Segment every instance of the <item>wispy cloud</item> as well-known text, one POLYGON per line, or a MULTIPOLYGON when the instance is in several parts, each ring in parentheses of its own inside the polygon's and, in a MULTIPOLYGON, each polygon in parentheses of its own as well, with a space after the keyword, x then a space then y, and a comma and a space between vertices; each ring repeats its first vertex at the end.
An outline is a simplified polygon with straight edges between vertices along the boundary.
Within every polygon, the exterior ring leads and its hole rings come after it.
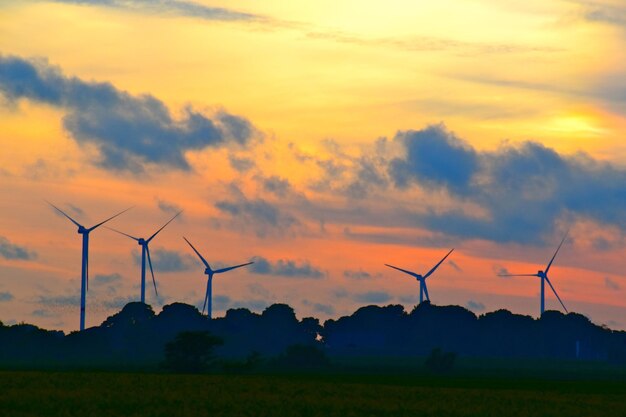
POLYGON ((267 19, 259 15, 238 11, 232 9, 207 6, 197 2, 178 0, 47 0, 52 2, 79 5, 87 5, 126 10, 168 16, 182 16, 212 21, 258 21, 267 19))
POLYGON ((322 278, 326 275, 322 270, 314 266, 307 260, 298 260, 280 259, 274 262, 272 262, 262 257, 256 257, 253 264, 248 268, 251 273, 265 275, 271 275, 285 277, 301 278, 318 279, 322 278))
POLYGON ((32 251, 25 247, 10 242, 6 237, 0 236, 0 257, 10 260, 34 260, 37 256, 36 252, 32 251))
POLYGON ((616 291, 617 291, 621 289, 621 287, 618 282, 617 282, 609 277, 605 277, 604 283, 605 281, 605 287, 611 290, 616 291))
POLYGON ((377 304, 390 302, 392 298, 390 294, 384 291, 371 291, 357 294, 354 297, 355 301, 363 303, 370 303, 377 304))

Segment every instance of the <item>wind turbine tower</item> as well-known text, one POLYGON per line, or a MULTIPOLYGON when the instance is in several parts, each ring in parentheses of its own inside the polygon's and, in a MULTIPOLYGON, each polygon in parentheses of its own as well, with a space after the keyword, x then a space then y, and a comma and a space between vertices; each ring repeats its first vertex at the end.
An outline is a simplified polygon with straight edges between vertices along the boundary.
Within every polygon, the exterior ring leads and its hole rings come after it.
POLYGON ((115 229, 109 228, 111 230, 134 240, 142 247, 141 270, 141 290, 140 299, 142 303, 145 303, 145 286, 146 264, 146 258, 147 258, 151 273, 156 296, 158 297, 158 293, 151 260, 149 248, 149 243, 155 238, 157 234, 183 212, 181 210, 151 236, 147 239, 135 237, 115 229))
POLYGON ((81 278, 81 290, 80 313, 80 331, 84 330, 85 326, 86 293, 88 289, 88 260, 89 234, 102 225, 129 210, 131 208, 126 209, 103 221, 89 228, 86 228, 60 209, 49 202, 46 202, 57 211, 73 223, 78 227, 78 234, 82 234, 82 255, 81 278))
POLYGON ((498 274, 498 276, 505 277, 518 277, 522 276, 529 277, 540 277, 540 316, 542 316, 545 310, 545 283, 547 282, 565 311, 567 313, 569 313, 567 309, 560 298, 554 287, 550 281, 548 277, 548 272, 567 237, 567 233, 566 233, 559 245, 556 251, 544 271, 540 270, 535 274, 498 274))
POLYGON ((420 305, 424 300, 424 296, 429 303, 430 300, 426 284, 426 279, 434 273, 437 269, 454 250, 453 248, 429 271, 423 276, 414 272, 403 269, 388 264, 384 264, 389 267, 405 273, 412 276, 419 282, 420 286, 420 305))
POLYGON ((249 265, 255 262, 250 262, 234 266, 213 270, 207 261, 185 237, 183 237, 184 239, 189 245, 197 255, 205 266, 205 270, 204 272, 207 276, 207 285, 205 298, 203 306, 202 313, 204 314, 205 306, 207 309, 207 315, 210 319, 212 316, 212 283, 213 275, 226 272, 234 269, 249 265))

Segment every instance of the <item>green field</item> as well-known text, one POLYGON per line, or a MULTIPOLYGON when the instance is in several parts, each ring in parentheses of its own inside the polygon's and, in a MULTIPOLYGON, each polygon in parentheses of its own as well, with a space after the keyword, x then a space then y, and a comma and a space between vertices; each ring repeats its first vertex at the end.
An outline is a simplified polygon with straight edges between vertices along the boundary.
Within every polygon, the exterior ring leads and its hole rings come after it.
POLYGON ((539 379, 484 378, 408 376, 252 375, 177 375, 153 373, 59 372, 0 372, 0 416, 268 416, 582 416, 626 416, 626 381, 589 380, 564 381, 539 379))

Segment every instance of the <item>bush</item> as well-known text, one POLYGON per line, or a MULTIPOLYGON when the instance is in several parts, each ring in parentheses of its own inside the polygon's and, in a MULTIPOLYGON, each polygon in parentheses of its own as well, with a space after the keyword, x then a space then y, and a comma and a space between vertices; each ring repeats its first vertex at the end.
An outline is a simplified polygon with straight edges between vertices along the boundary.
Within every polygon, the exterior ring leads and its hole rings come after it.
POLYGON ((428 357, 425 362, 425 366, 428 371, 436 373, 445 373, 451 371, 454 365, 456 358, 456 353, 452 352, 445 352, 440 348, 435 348, 428 357))
POLYGON ((223 343, 222 339, 214 336, 206 331, 190 331, 179 333, 174 340, 166 344, 165 349, 165 360, 164 367, 175 372, 202 372, 208 370, 214 359, 213 350, 214 347, 223 343))

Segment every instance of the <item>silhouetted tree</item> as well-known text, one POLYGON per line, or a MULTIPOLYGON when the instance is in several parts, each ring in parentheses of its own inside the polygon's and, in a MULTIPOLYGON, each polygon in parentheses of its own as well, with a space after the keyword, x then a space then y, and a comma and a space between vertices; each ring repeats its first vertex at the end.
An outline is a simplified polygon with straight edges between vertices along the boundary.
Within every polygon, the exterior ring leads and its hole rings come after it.
POLYGON ((214 359, 213 351, 214 347, 223 343, 222 339, 214 336, 207 332, 180 332, 173 341, 166 344, 165 349, 165 368, 177 372, 189 372, 189 373, 206 371, 209 367, 214 359))

